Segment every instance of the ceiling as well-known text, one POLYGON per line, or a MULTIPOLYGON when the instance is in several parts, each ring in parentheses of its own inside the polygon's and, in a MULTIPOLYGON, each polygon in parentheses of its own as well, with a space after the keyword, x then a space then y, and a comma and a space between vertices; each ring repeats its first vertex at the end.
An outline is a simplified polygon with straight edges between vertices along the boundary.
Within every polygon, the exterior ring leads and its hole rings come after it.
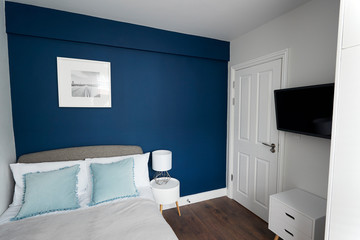
POLYGON ((269 21, 309 1, 310 0, 10 0, 10 1, 55 9, 77 13, 124 22, 195 35, 229 41, 260 26, 269 21))

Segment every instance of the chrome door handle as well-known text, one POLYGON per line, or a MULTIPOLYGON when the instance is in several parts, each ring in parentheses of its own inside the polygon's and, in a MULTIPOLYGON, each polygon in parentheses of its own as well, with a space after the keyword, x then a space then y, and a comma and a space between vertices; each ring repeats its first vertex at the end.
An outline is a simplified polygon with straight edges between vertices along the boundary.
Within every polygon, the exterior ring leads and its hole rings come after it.
POLYGON ((275 148, 276 146, 273 142, 272 144, 262 143, 262 144, 271 148, 270 151, 270 152, 274 153, 275 152, 275 148))

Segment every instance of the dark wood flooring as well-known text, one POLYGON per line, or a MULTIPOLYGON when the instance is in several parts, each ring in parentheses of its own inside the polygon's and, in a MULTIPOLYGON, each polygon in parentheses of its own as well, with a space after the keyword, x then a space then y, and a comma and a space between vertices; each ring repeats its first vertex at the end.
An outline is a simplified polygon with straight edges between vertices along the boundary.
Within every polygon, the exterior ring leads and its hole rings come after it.
POLYGON ((172 228, 180 240, 194 240, 198 239, 211 240, 233 240, 237 239, 242 240, 273 240, 275 235, 268 228, 267 223, 239 204, 237 202, 226 197, 218 198, 180 207, 180 209, 182 216, 178 216, 177 209, 175 208, 163 211, 163 216, 172 228))

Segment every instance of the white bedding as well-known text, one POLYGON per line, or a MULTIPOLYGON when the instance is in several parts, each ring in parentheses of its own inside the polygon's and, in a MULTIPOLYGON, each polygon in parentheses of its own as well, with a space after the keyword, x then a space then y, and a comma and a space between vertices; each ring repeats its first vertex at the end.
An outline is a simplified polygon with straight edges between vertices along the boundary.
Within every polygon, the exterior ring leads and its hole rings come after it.
MULTIPOLYGON (((0 225, 9 222, 11 218, 15 217, 19 211, 21 207, 21 205, 10 205, 8 209, 0 216, 0 225)), ((139 187, 138 189, 139 195, 138 199, 139 198, 148 199, 154 201, 155 201, 150 187, 139 187)), ((118 199, 111 202, 106 202, 100 205, 104 205, 109 204, 113 202, 123 201, 127 199, 128 198, 124 198, 122 199, 118 199)), ((80 209, 89 208, 89 206, 80 203, 81 207, 81 208, 71 211, 76 211, 80 209)), ((53 212, 46 214, 42 214, 45 215, 52 215, 62 213, 60 212, 53 212)), ((37 216, 31 218, 35 218, 40 216, 42 215, 37 216)), ((85 202, 89 202, 91 201, 87 201, 85 202)))
POLYGON ((102 204, 92 207, 84 208, 72 211, 62 212, 52 215, 48 214, 5 223, 0 226, 0 239, 13 240, 21 240, 25 239, 30 240, 61 240, 65 239, 88 240, 116 240, 120 239, 129 240, 136 239, 157 240, 161 239, 168 240, 176 240, 177 238, 171 228, 166 222, 158 210, 155 202, 150 199, 138 198, 129 199, 121 201, 114 201, 108 204, 102 204))

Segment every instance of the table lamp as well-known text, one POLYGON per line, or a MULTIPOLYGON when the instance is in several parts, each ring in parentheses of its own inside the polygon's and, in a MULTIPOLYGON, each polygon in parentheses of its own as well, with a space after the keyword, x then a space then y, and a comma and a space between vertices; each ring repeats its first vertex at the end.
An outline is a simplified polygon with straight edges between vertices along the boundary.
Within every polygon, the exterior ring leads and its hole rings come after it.
POLYGON ((171 178, 171 177, 168 172, 172 167, 172 152, 167 150, 158 150, 152 152, 152 169, 156 172, 154 176, 155 182, 159 185, 166 184, 171 178))

